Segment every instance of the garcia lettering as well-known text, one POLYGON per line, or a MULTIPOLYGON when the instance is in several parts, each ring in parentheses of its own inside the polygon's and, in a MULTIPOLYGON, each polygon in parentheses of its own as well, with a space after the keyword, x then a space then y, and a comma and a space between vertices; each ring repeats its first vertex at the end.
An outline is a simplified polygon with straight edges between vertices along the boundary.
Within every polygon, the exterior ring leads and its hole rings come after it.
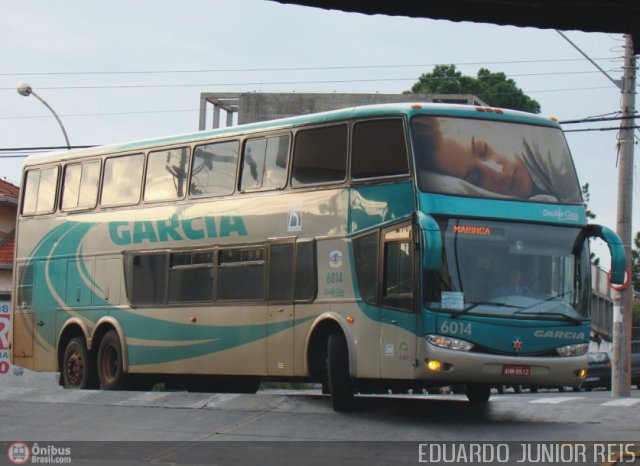
POLYGON ((194 240, 199 240, 207 238, 228 237, 234 234, 240 236, 247 236, 247 231, 241 216, 202 217, 178 219, 174 216, 166 220, 150 221, 138 221, 130 222, 118 221, 109 223, 109 234, 113 243, 119 245, 138 244, 146 242, 150 243, 171 241, 194 240))

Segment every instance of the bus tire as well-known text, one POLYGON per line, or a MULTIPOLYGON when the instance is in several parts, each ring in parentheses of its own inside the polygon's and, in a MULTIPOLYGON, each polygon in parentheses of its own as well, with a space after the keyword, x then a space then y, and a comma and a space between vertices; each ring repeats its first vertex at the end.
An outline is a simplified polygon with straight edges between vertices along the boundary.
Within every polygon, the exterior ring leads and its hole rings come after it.
POLYGON ((115 330, 110 330, 104 336, 100 344, 98 354, 98 374, 101 388, 107 390, 121 390, 124 386, 125 376, 123 368, 122 346, 118 335, 115 330))
POLYGON ((474 383, 472 384, 466 384, 466 395, 468 399, 471 403, 480 404, 487 403, 490 397, 491 389, 491 384, 474 383))
POLYGON ((61 370, 62 374, 62 380, 64 388, 76 389, 97 388, 97 383, 95 362, 91 357, 82 338, 76 337, 69 341, 64 352, 61 370))
POLYGON ((345 411, 351 408, 353 400, 353 389, 349 373, 348 350, 346 339, 342 333, 333 333, 329 335, 327 346, 328 376, 328 383, 331 394, 332 406, 335 411, 345 411))

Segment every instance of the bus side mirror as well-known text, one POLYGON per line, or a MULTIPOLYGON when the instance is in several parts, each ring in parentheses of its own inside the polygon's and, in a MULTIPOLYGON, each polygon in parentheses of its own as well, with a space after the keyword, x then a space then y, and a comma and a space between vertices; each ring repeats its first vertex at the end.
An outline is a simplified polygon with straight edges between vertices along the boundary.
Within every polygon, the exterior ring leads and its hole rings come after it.
POLYGON ((417 211, 417 222, 420 233, 421 247, 421 259, 423 270, 436 271, 440 270, 442 263, 442 237, 440 228, 437 222, 431 216, 417 211))
POLYGON ((600 238, 607 243, 611 257, 611 268, 610 279, 612 284, 621 285, 625 283, 626 256, 624 247, 618 235, 612 230, 606 227, 599 225, 587 225, 585 232, 586 236, 600 238))

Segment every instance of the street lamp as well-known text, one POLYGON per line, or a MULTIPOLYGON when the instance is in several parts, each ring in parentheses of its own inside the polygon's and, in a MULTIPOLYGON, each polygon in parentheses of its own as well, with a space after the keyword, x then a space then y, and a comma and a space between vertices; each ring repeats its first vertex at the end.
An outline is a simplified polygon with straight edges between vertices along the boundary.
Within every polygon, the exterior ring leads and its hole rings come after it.
POLYGON ((27 97, 32 95, 45 105, 51 112, 57 120, 64 135, 67 147, 69 149, 71 148, 68 136, 62 122, 59 117, 50 105, 36 93, 28 83, 24 82, 20 82, 17 86, 17 92, 21 95, 27 97))

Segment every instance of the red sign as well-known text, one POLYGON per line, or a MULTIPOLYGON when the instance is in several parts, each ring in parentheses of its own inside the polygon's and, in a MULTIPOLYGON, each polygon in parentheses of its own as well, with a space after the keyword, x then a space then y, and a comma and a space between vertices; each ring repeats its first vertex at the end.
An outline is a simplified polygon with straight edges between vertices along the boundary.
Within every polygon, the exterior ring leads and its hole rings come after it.
POLYGON ((9 336, 10 322, 8 314, 0 314, 0 350, 9 350, 9 336))
POLYGON ((10 368, 10 365, 8 361, 3 361, 5 360, 1 361, 0 362, 0 375, 3 375, 9 372, 10 368))
POLYGON ((512 376, 520 376, 527 377, 531 375, 531 370, 530 366, 516 365, 504 365, 502 370, 503 375, 512 376))

